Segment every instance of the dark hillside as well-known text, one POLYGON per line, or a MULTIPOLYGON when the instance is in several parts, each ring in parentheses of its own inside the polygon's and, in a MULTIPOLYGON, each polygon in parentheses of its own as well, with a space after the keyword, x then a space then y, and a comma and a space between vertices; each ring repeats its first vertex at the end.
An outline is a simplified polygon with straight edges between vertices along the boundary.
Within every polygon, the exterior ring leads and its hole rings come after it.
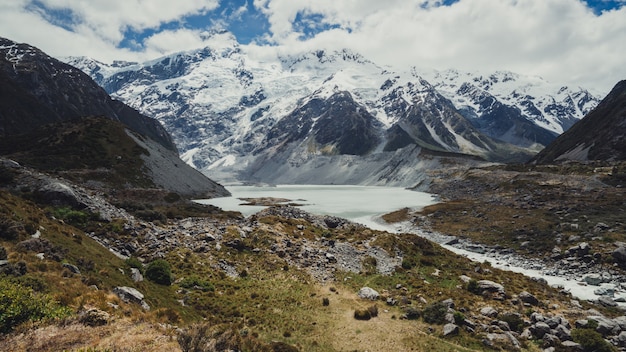
POLYGON ((4 136, 28 132, 37 127, 53 122, 71 120, 93 115, 102 116, 118 121, 135 131, 153 139, 169 149, 176 149, 169 135, 157 121, 143 115, 122 103, 114 100, 86 74, 79 70, 47 55, 38 49, 26 44, 19 44, 0 37, 0 134, 4 136))
POLYGON ((586 161, 594 160, 607 161, 621 161, 626 160, 626 80, 618 83, 596 108, 559 137, 535 157, 531 162, 539 164, 547 164, 565 160, 586 161))

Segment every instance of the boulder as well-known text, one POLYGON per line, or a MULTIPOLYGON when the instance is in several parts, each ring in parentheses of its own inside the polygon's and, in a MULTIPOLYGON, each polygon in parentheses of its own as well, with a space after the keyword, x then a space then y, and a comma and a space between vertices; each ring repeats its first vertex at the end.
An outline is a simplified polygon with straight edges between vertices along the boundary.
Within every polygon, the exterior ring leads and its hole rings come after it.
POLYGON ((498 315, 498 311, 494 308, 490 306, 486 306, 488 307, 484 307, 480 310, 480 314, 487 317, 494 318, 498 315))
POLYGON ((594 274, 589 274, 584 277, 583 280, 583 281, 589 285, 598 286, 605 281, 604 280, 602 276, 603 275, 592 273, 594 274))
POLYGON ((494 348, 498 346, 504 347, 505 350, 514 350, 516 351, 521 349, 521 345, 515 336, 509 332, 502 333, 488 333, 483 343, 487 346, 494 348))
POLYGON ((626 347, 626 331, 621 331, 617 338, 618 343, 620 347, 626 347))
POLYGON ((120 287, 115 287, 112 292, 117 295, 122 301, 129 303, 133 303, 141 305, 144 310, 150 310, 149 306, 144 300, 144 295, 136 289, 129 287, 124 286, 120 287))
POLYGON ((561 342, 557 336, 547 333, 542 337, 543 342, 542 347, 545 348, 551 347, 555 347, 561 344, 561 342))
POLYGON ((376 300, 380 297, 379 293, 375 290, 371 288, 367 287, 363 287, 358 291, 357 295, 361 298, 363 299, 376 300))
POLYGON ((551 329, 548 324, 547 324, 543 322, 537 322, 537 323, 531 326, 530 329, 532 335, 539 339, 543 338, 544 336, 545 335, 550 333, 551 329))
POLYGON ((78 195, 71 187, 61 182, 50 179, 43 183, 34 192, 39 200, 49 204, 58 205, 67 205, 78 208, 85 207, 78 195))
POLYGON ((477 288, 480 293, 485 296, 498 300, 505 300, 505 290, 503 285, 494 282, 489 280, 481 280, 477 282, 477 288))
POLYGON ((591 320, 596 321, 598 325, 596 331, 604 336, 615 335, 621 331, 620 325, 613 320, 605 317, 596 315, 597 316, 591 316, 587 317, 587 320, 591 320))
POLYGON ((78 267, 74 265, 67 263, 63 263, 62 266, 67 269, 71 272, 75 274, 81 274, 81 273, 78 267))
POLYGON ((131 268, 131 278, 132 278, 134 282, 140 282, 144 280, 143 276, 138 268, 131 268))
POLYGON ((626 247, 622 246, 620 246, 612 252, 612 256, 615 262, 621 265, 625 265, 626 263, 626 247))
POLYGON ((569 341, 563 341, 561 345, 565 348, 566 351, 579 352, 583 352, 584 350, 582 346, 580 344, 573 341, 567 340, 569 341))
POLYGON ((568 328, 563 325, 558 325, 553 331, 556 336, 561 340, 559 341, 565 341, 572 340, 571 332, 568 328))
POLYGON ((528 292, 524 291, 518 295, 518 296, 520 300, 524 303, 526 303, 534 306, 538 305, 539 302, 537 298, 533 295, 528 292))
POLYGON ((459 334, 459 328, 456 324, 450 323, 446 324, 445 324, 443 328, 443 336, 445 337, 450 336, 454 336, 459 334))
POLYGON ((98 326, 102 326, 108 324, 110 316, 107 312, 94 308, 86 310, 79 315, 79 322, 84 325, 93 327, 98 326))
POLYGON ((611 297, 605 296, 600 296, 598 299, 598 303, 606 307, 617 307, 618 305, 611 297))

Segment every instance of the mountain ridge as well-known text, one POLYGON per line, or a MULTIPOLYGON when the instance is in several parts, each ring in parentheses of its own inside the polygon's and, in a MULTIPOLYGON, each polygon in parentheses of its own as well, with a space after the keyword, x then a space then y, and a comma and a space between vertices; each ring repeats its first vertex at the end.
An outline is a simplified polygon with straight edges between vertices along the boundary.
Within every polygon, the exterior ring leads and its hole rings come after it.
MULTIPOLYGON (((423 148, 453 153, 464 153, 494 161, 525 161, 555 138, 560 130, 567 129, 569 123, 582 117, 583 111, 591 107, 597 99, 584 89, 555 88, 539 78, 531 78, 506 72, 484 77, 474 77, 468 74, 421 72, 414 68, 396 72, 378 65, 357 53, 348 50, 332 51, 316 50, 300 54, 261 58, 245 52, 228 32, 215 34, 207 46, 196 50, 177 53, 143 63, 108 65, 83 58, 72 58, 65 60, 86 71, 114 96, 141 111, 157 118, 171 133, 180 149, 183 160, 209 175, 230 180, 249 181, 244 178, 252 173, 246 165, 255 164, 250 155, 259 155, 261 146, 267 146, 267 134, 283 119, 293 114, 313 99, 327 100, 339 92, 349 92, 354 103, 352 113, 359 114, 358 109, 365 110, 377 120, 380 145, 368 149, 376 153, 416 144, 423 148), (462 85, 472 88, 457 93, 462 85), (531 96, 535 91, 545 95, 539 97, 531 96)), ((292 153, 316 153, 316 149, 302 148, 292 153)), ((318 116, 308 116, 317 122, 318 116)), ((367 184, 373 180, 360 180, 367 184)), ((407 180, 408 185, 416 180, 407 180)))
POLYGON ((62 172, 83 182, 110 189, 147 188, 160 188, 188 197, 209 197, 229 194, 222 186, 212 181, 180 160, 177 149, 169 134, 158 121, 142 114, 119 101, 113 99, 85 73, 71 66, 54 59, 35 47, 0 38, 0 128, 0 152, 4 155, 47 171, 62 172), (167 170, 167 165, 177 165, 167 170))
POLYGON ((578 161, 585 162, 593 160, 611 161, 626 160, 626 80, 619 81, 608 95, 603 99, 597 107, 533 158, 532 163, 542 164, 569 161, 578 161))

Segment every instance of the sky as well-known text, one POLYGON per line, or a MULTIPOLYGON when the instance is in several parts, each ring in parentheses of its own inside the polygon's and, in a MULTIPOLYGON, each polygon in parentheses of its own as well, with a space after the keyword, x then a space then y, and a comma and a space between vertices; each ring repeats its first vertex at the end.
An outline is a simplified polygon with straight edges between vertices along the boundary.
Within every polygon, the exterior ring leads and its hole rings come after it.
POLYGON ((626 0, 316 0, 3 0, 0 4, 0 36, 33 45, 55 57, 86 56, 109 63, 114 60, 145 61, 179 51, 206 47, 208 34, 217 30, 230 30, 243 49, 252 55, 293 54, 319 49, 328 50, 351 49, 377 64, 395 69, 450 69, 489 72, 497 70, 507 70, 526 75, 535 75, 557 84, 580 86, 604 95, 619 81, 626 78, 626 0))

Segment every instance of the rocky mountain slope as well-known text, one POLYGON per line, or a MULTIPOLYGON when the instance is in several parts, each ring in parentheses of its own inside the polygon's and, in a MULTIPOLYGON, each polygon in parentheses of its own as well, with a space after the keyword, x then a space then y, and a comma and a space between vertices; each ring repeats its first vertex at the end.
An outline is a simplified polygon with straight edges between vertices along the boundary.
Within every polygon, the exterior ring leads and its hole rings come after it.
POLYGON ((86 74, 49 56, 37 49, 26 44, 19 44, 6 39, 0 39, 0 136, 0 153, 43 170, 54 170, 85 181, 91 179, 95 185, 116 189, 140 187, 145 188, 160 188, 186 196, 203 197, 228 195, 226 190, 180 160, 171 137, 158 121, 141 114, 121 102, 114 100, 86 74))
MULTIPOLYGON (((112 95, 137 109, 158 119, 171 133, 182 153, 183 159, 208 174, 219 178, 268 181, 272 170, 259 170, 260 161, 298 165, 297 169, 282 169, 283 180, 292 182, 304 178, 314 178, 320 175, 305 174, 317 164, 333 164, 335 168, 345 169, 363 160, 372 165, 373 171, 394 168, 389 163, 371 161, 389 159, 401 149, 410 146, 441 152, 469 154, 489 160, 506 161, 523 160, 549 142, 592 108, 597 99, 583 89, 571 89, 552 86, 540 79, 506 73, 478 76, 449 73, 419 72, 415 69, 393 72, 347 50, 335 52, 315 51, 295 56, 263 57, 245 52, 228 32, 214 33, 207 48, 174 54, 144 63, 116 62, 110 65, 85 58, 67 58, 67 62, 85 71, 112 95)), ((379 179, 364 177, 350 181, 373 184, 385 182, 379 179)), ((408 168, 417 166, 414 159, 405 159, 398 163, 408 168)), ((418 181, 406 177, 400 183, 407 185, 418 181)))
POLYGON ((533 159, 533 163, 544 164, 566 161, 580 161, 584 162, 593 160, 614 161, 621 161, 626 160, 626 81, 620 81, 596 108, 543 150, 533 159))

